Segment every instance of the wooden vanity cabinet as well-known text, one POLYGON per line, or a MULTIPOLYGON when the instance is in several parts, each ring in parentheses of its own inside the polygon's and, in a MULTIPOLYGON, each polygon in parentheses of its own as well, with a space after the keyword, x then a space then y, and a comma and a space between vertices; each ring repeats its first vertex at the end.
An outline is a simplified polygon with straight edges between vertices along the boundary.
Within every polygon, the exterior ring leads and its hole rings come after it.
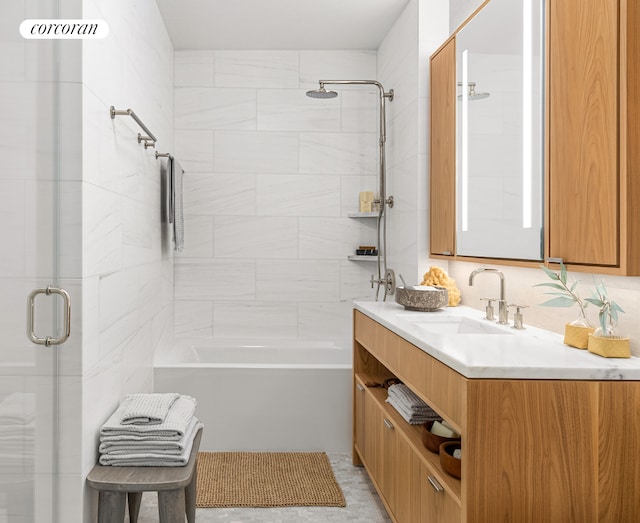
POLYGON ((455 40, 453 36, 430 57, 430 130, 430 254, 450 256, 455 254, 455 107, 456 103, 455 52, 455 40))
MULTIPOLYGON (((354 368, 354 423, 353 464, 365 466, 388 512, 394 521, 415 523, 460 522, 461 482, 443 472, 437 455, 427 451, 422 444, 420 427, 410 425, 386 402, 387 390, 381 387, 366 387, 367 383, 382 383, 389 377, 401 377, 405 383, 415 382, 418 390, 425 391, 446 407, 451 400, 444 397, 451 386, 450 378, 435 378, 441 363, 421 358, 425 353, 361 313, 355 312, 354 368), (399 355, 408 356, 406 361, 397 359, 399 355), (433 380, 425 381, 426 376, 434 376, 433 380), (437 492, 433 485, 442 489, 437 492)), ((455 406, 449 410, 455 416, 449 420, 456 426, 460 410, 455 406)), ((453 394, 454 401, 458 401, 460 394, 453 394)), ((458 379, 459 375, 445 367, 449 371, 458 379)))
POLYGON ((492 521, 527 523, 637 523, 640 512, 640 469, 637 465, 640 445, 640 382, 627 381, 541 380, 523 379, 468 379, 359 311, 354 311, 354 464, 364 465, 393 521, 400 523, 484 523, 492 521), (409 425, 385 400, 388 392, 382 387, 366 387, 366 383, 381 383, 388 377, 398 377, 462 434, 462 480, 455 479, 441 469, 438 456, 423 448, 420 427, 409 425))

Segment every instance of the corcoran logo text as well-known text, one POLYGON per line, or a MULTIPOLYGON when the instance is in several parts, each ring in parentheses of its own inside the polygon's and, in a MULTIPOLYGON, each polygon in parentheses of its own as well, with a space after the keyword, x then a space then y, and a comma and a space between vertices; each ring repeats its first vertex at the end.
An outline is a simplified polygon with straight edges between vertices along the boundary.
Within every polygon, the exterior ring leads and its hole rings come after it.
POLYGON ((22 22, 19 29, 22 36, 27 39, 100 39, 106 37, 109 32, 108 24, 102 20, 62 19, 27 19, 22 22))

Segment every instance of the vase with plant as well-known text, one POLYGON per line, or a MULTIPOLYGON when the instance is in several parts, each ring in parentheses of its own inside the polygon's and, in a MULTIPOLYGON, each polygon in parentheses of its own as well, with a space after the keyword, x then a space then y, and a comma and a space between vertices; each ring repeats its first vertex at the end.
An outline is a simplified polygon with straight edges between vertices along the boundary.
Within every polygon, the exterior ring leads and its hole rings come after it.
POLYGON ((595 285, 595 291, 593 297, 584 299, 599 308, 599 326, 592 335, 589 336, 588 350, 601 356, 626 358, 630 357, 630 351, 629 338, 620 336, 616 333, 616 328, 619 313, 624 313, 623 309, 614 301, 609 298, 605 285, 603 282, 595 285))
POLYGON ((594 328, 587 318, 585 310, 588 304, 587 301, 581 299, 576 291, 578 280, 569 285, 566 267, 561 263, 559 272, 555 272, 544 266, 539 266, 552 281, 538 284, 534 286, 537 286, 550 288, 554 290, 545 293, 554 297, 541 304, 542 306, 557 307, 569 307, 577 305, 579 313, 578 318, 572 322, 565 324, 565 330, 564 343, 570 346, 581 349, 587 349, 589 340, 589 335, 594 332, 594 328))

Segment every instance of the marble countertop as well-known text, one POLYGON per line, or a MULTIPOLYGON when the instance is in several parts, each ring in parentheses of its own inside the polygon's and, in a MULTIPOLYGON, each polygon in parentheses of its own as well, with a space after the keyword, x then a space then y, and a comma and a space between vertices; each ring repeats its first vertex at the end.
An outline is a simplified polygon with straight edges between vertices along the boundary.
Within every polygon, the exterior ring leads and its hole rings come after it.
POLYGON ((468 378, 539 379, 604 380, 640 380, 640 358, 604 358, 584 350, 576 349, 563 344, 563 336, 527 325, 525 330, 518 330, 484 319, 484 313, 466 306, 450 307, 433 312, 407 311, 397 303, 356 301, 353 306, 358 310, 458 372, 468 378))

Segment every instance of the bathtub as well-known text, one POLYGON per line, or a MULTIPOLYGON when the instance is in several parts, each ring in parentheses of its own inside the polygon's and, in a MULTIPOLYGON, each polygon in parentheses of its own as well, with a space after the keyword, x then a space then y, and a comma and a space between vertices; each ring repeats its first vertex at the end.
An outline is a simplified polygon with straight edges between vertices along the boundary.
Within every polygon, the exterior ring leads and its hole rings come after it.
POLYGON ((306 451, 351 452, 352 387, 351 383, 352 355, 350 349, 333 345, 329 342, 301 342, 297 340, 271 340, 266 344, 256 343, 256 340, 214 340, 181 342, 174 350, 159 355, 154 362, 154 391, 159 392, 177 392, 195 397, 198 402, 196 415, 205 425, 201 446, 202 451, 306 451))

